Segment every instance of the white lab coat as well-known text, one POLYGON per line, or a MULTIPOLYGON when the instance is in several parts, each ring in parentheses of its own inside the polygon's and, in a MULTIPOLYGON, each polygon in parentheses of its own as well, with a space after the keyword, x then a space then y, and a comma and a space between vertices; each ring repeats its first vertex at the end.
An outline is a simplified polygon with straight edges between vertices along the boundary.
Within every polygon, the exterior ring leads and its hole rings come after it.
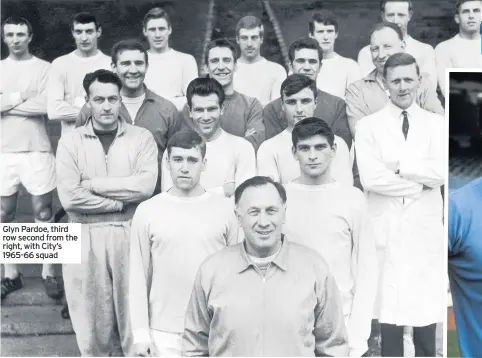
POLYGON ((443 233, 443 202, 440 189, 447 172, 444 144, 444 117, 424 110, 415 104, 407 109, 410 125, 407 140, 403 136, 401 110, 390 102, 383 109, 362 119, 358 125, 356 135, 356 152, 361 181, 366 193, 369 216, 373 222, 380 273, 378 294, 374 315, 382 323, 419 327, 443 321, 445 298, 445 277, 443 233), (400 168, 400 174, 394 173, 400 168))

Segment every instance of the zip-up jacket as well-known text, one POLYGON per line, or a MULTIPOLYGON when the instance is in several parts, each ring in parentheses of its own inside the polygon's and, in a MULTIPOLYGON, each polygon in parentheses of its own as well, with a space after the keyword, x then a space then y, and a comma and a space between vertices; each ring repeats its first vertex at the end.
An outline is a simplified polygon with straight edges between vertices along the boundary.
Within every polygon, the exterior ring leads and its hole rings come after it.
POLYGON ((67 212, 71 221, 83 223, 126 221, 132 219, 133 215, 138 204, 152 195, 156 184, 158 173, 158 167, 157 160, 158 152, 156 143, 152 134, 146 129, 131 125, 120 118, 117 134, 106 154, 100 141, 94 132, 91 117, 84 125, 65 135, 59 140, 56 159, 57 180, 58 184, 57 188, 60 201, 67 212))

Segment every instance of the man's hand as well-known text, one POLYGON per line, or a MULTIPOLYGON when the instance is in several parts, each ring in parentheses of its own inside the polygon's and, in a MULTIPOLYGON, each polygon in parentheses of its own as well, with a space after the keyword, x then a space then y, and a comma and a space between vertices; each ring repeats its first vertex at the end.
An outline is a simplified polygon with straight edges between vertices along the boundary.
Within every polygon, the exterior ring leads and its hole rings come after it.
POLYGON ((33 91, 28 91, 24 92, 21 92, 20 94, 22 101, 25 101, 31 98, 33 98, 37 96, 37 92, 33 91))
POLYGON ((235 182, 233 181, 229 182, 226 182, 223 186, 224 192, 226 197, 230 198, 233 194, 234 196, 235 188, 235 182))
POLYGON ((92 191, 91 186, 91 180, 84 180, 82 181, 81 182, 81 186, 90 191, 92 191))
POLYGON ((133 347, 133 355, 139 357, 151 357, 155 356, 155 354, 153 348, 154 348, 152 342, 141 342, 139 343, 135 343, 133 347))
POLYGON ((248 129, 245 133, 244 137, 247 137, 252 136, 258 133, 256 131, 254 128, 249 128, 251 129, 248 129))

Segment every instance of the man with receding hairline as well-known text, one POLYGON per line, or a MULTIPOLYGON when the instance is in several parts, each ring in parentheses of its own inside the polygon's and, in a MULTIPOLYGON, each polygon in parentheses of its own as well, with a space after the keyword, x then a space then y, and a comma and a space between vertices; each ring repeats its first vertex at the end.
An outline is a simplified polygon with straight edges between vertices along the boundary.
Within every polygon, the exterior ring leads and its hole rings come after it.
POLYGON ((420 71, 414 57, 404 53, 393 54, 386 62, 383 74, 390 97, 389 103, 379 111, 362 119, 358 125, 355 144, 361 182, 365 190, 368 206, 368 213, 376 229, 374 235, 376 241, 379 270, 378 300, 374 314, 381 324, 382 346, 382 356, 404 356, 403 333, 406 326, 412 326, 415 356, 436 357, 436 324, 444 320, 446 289, 443 272, 445 272, 443 238, 443 200, 440 188, 444 183, 446 174, 445 163, 445 133, 443 116, 429 112, 419 107, 415 100, 420 82, 420 71))
POLYGON ((237 67, 233 77, 234 89, 238 92, 253 97, 259 100, 263 106, 267 105, 271 101, 279 97, 281 83, 286 77, 286 71, 284 67, 263 57, 260 52, 264 37, 264 26, 259 18, 252 16, 245 16, 238 21, 236 28, 236 41, 239 46, 241 51, 241 55, 237 62, 237 67))

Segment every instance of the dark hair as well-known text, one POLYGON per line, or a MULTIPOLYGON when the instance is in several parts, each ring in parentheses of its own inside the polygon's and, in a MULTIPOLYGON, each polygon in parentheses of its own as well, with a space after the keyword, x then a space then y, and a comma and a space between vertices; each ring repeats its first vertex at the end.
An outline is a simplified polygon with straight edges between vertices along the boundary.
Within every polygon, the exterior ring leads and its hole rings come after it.
POLYGON ((189 83, 186 93, 187 101, 189 108, 192 109, 192 97, 195 95, 204 96, 202 97, 208 96, 211 94, 217 94, 219 101, 219 107, 223 104, 225 98, 225 94, 221 84, 216 80, 211 78, 203 77, 199 77, 201 78, 196 78, 189 83))
POLYGON ((94 23, 95 25, 96 30, 98 30, 100 26, 100 25, 95 16, 92 14, 88 12, 82 12, 74 15, 73 19, 72 17, 71 27, 72 31, 74 28, 74 24, 76 23, 83 24, 94 23))
POLYGON ((335 31, 338 32, 338 22, 334 13, 328 10, 323 10, 314 14, 312 17, 309 22, 309 31, 313 36, 315 27, 315 23, 319 23, 325 25, 332 25, 335 27, 335 31))
POLYGON ((239 33, 240 29, 251 29, 259 27, 260 29, 260 37, 264 37, 264 27, 261 20, 258 18, 254 16, 249 15, 244 17, 239 20, 236 26, 236 36, 239 36, 239 33))
POLYGON ((371 38, 373 34, 374 33, 381 30, 385 28, 389 28, 395 31, 401 41, 405 40, 403 39, 403 33, 399 26, 393 23, 387 22, 380 22, 375 25, 372 29, 369 35, 369 43, 371 40, 371 38))
POLYGON ((242 195, 247 188, 254 187, 258 187, 267 185, 271 184, 276 188, 281 198, 283 203, 286 203, 287 198, 286 191, 282 184, 278 182, 275 182, 272 178, 264 176, 256 176, 246 180, 237 187, 234 194, 235 200, 235 204, 237 205, 241 199, 242 195))
POLYGON ((317 41, 317 40, 311 38, 305 37, 307 38, 302 38, 295 41, 290 45, 288 54, 290 62, 292 63, 294 61, 295 57, 295 52, 302 49, 309 49, 316 50, 318 53, 319 60, 321 65, 321 63, 323 58, 323 52, 317 41))
POLYGON ((3 30, 5 25, 9 24, 12 25, 24 25, 26 26, 28 31, 27 35, 30 36, 33 32, 32 26, 28 20, 22 17, 12 16, 13 17, 8 17, 4 22, 2 26, 2 33, 4 36, 4 32, 3 30))
POLYGON ((146 13, 146 14, 143 19, 143 28, 146 29, 147 23, 152 19, 159 19, 164 18, 166 21, 169 27, 172 27, 170 18, 167 12, 161 8, 160 7, 156 7, 151 9, 146 13))
POLYGON ((480 0, 458 0, 456 3, 456 14, 458 14, 460 9, 460 6, 467 2, 475 1, 479 1, 480 3, 480 0))
POLYGON ((292 133, 292 142, 295 149, 300 140, 304 140, 318 135, 326 138, 331 147, 333 147, 334 141, 334 135, 329 125, 323 120, 319 118, 313 117, 307 117, 297 123, 294 127, 292 133))
POLYGON ((417 75, 420 75, 420 70, 415 58, 411 55, 407 53, 396 53, 392 55, 386 60, 383 71, 383 76, 386 78, 387 73, 389 68, 394 68, 400 66, 408 66, 413 64, 417 65, 416 66, 417 75))
POLYGON ((409 11, 412 11, 412 1, 410 0, 381 0, 380 3, 380 9, 383 13, 384 12, 386 4, 386 3, 393 2, 407 2, 409 6, 409 11))
POLYGON ((141 42, 136 39, 125 39, 127 40, 122 40, 114 44, 112 48, 111 54, 112 62, 115 66, 117 63, 118 57, 121 52, 128 50, 137 50, 143 53, 145 58, 146 66, 148 63, 148 55, 146 50, 144 46, 141 42))
POLYGON ((238 55, 236 46, 230 41, 226 38, 220 38, 209 42, 206 46, 205 59, 205 64, 208 64, 209 55, 209 51, 212 49, 217 47, 226 48, 230 49, 233 55, 234 62, 235 60, 236 62, 238 55))
POLYGON ((167 143, 167 152, 170 157, 173 146, 174 147, 186 149, 199 148, 201 152, 202 158, 204 158, 206 153, 206 143, 200 135, 195 131, 191 129, 182 129, 171 136, 167 143))
POLYGON ((83 81, 83 87, 88 97, 89 95, 89 89, 93 82, 97 81, 101 83, 110 83, 116 85, 120 91, 122 87, 122 83, 118 76, 114 73, 108 70, 103 69, 99 69, 92 73, 86 74, 83 81))
POLYGON ((282 83, 280 92, 281 100, 283 101, 285 96, 290 96, 295 94, 299 92, 305 88, 309 88, 313 91, 315 100, 317 96, 317 86, 315 81, 308 77, 300 74, 292 74, 287 77, 282 83))

